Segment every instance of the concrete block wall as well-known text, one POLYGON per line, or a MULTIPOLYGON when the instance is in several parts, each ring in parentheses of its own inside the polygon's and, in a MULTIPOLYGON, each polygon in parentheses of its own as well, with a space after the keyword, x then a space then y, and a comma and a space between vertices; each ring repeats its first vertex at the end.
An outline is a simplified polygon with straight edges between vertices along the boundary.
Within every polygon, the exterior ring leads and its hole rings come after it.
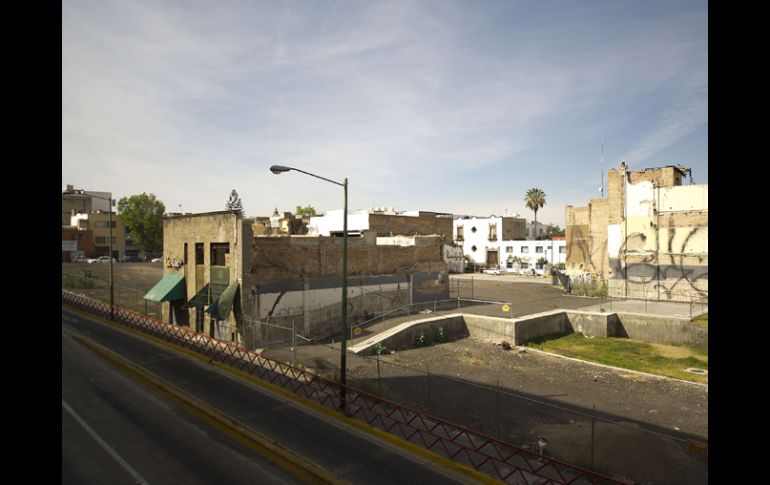
POLYGON ((620 326, 617 334, 612 336, 624 337, 662 344, 677 345, 687 344, 701 346, 708 346, 708 330, 695 323, 691 322, 689 318, 669 317, 630 313, 616 313, 620 326))
POLYGON ((567 315, 563 310, 555 310, 534 315, 524 318, 514 320, 514 345, 521 345, 536 338, 548 335, 562 334, 565 335, 573 332, 573 328, 567 315))
MULTIPOLYGON (((424 334, 428 345, 442 343, 437 338, 438 327, 442 327, 446 342, 470 336, 463 315, 449 315, 447 316, 435 317, 413 322, 409 325, 405 325, 402 330, 396 332, 382 339, 377 340, 378 343, 384 346, 389 350, 394 350, 399 351, 414 348, 416 339, 420 334, 424 334)), ((374 343, 372 343, 356 353, 363 355, 370 355, 374 354, 374 343)))
POLYGON ((483 340, 498 342, 504 340, 513 343, 515 330, 514 325, 514 321, 510 319, 468 314, 463 314, 468 332, 471 337, 483 340))

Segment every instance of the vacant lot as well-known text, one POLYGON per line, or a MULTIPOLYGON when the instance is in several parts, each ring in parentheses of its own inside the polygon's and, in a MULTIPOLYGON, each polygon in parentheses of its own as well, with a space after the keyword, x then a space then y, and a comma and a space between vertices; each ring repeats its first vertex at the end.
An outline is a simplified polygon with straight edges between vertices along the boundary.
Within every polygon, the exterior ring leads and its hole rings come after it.
MULTIPOLYGON (((159 316, 160 304, 145 301, 143 297, 162 277, 163 269, 161 263, 113 263, 113 286, 115 305, 127 308, 139 312, 159 316)), ((70 290, 109 303, 109 277, 110 265, 106 263, 83 264, 79 263, 62 263, 62 288, 70 290)))
MULTIPOLYGON (((540 435, 548 440, 546 454, 605 473, 622 475, 640 483, 663 483, 698 484, 707 483, 707 458, 688 450, 687 439, 708 442, 708 387, 697 384, 649 376, 572 361, 532 349, 515 348, 509 352, 492 343, 466 338, 429 347, 415 348, 376 358, 363 358, 349 353, 347 378, 351 385, 465 426, 519 445, 532 447, 540 435)), ((323 375, 336 376, 339 362, 339 346, 299 346, 295 362, 323 375)), ((291 361, 291 351, 284 347, 265 349, 264 353, 281 361, 291 361)))

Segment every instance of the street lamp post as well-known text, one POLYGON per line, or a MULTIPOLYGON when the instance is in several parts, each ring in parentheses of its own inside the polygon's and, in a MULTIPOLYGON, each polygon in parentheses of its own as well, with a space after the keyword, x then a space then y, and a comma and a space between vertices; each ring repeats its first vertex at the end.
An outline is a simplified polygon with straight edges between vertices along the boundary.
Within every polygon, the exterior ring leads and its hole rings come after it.
POLYGON ((109 318, 112 322, 114 315, 114 297, 113 274, 113 266, 112 223, 112 211, 113 201, 112 197, 106 198, 89 194, 91 197, 109 201, 109 259, 110 268, 109 273, 110 304, 109 318))
POLYGON ((346 177, 343 183, 328 179, 296 168, 279 165, 273 165, 269 168, 273 174, 279 174, 293 170, 343 187, 344 191, 343 232, 343 258, 342 281, 342 311, 341 334, 340 375, 340 382, 341 386, 340 395, 341 402, 340 407, 342 411, 345 411, 346 405, 346 362, 347 340, 347 270, 348 248, 348 232, 347 228, 348 204, 348 180, 346 177))

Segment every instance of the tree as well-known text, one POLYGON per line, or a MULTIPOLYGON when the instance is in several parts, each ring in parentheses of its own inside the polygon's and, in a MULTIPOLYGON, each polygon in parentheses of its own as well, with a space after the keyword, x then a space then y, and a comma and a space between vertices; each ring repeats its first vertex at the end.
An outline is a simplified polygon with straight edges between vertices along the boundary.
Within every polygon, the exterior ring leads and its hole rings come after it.
POLYGON ((241 216, 245 215, 240 197, 239 197, 237 192, 234 188, 230 194, 230 198, 226 204, 226 210, 235 210, 239 212, 241 216))
POLYGON ((547 239, 551 239, 554 237, 565 237, 565 230, 558 227, 558 225, 552 224, 547 224, 545 230, 545 235, 547 239))
POLYGON ((303 207, 298 205, 297 207, 296 205, 295 215, 300 216, 316 216, 317 214, 316 210, 311 206, 307 206, 303 207))
POLYGON ((526 207, 534 211, 535 237, 537 239, 538 232, 537 229, 537 211, 541 208, 546 204, 546 195, 541 189, 537 188, 531 188, 526 192, 524 200, 526 204, 526 207))
POLYGON ((117 205, 118 211, 126 227, 127 231, 131 233, 134 243, 143 253, 158 253, 163 251, 163 224, 162 220, 165 209, 165 205, 152 194, 141 193, 143 194, 121 198, 117 205))

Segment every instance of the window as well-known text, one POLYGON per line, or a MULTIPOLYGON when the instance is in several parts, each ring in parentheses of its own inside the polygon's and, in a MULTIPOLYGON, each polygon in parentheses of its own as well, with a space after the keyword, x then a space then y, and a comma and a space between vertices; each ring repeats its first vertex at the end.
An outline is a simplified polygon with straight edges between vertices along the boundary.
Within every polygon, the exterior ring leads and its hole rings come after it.
POLYGON ((536 265, 536 269, 543 269, 543 263, 537 262, 536 265))
POLYGON ((185 242, 184 244, 183 257, 184 264, 187 265, 188 261, 188 243, 185 242))
POLYGON ((563 254, 566 253, 566 246, 560 246, 559 249, 559 253, 563 254))
POLYGON ((213 243, 213 241, 210 245, 211 256, 210 261, 210 265, 222 266, 226 266, 226 259, 225 255, 229 253, 229 243, 213 243))
POLYGON ((490 224, 489 227, 489 234, 488 239, 491 240, 497 240, 497 224, 490 224))
POLYGON ((106 237, 99 236, 95 238, 95 243, 98 244, 106 244, 106 237))
POLYGON ((457 226, 457 240, 462 241, 464 238, 464 230, 463 226, 457 226))
POLYGON ((71 235, 70 233, 69 239, 72 240, 76 240, 76 237, 77 235, 73 233, 71 235))
POLYGON ((513 268, 513 262, 511 261, 507 261, 506 263, 506 267, 510 269, 513 268))
POLYGON ((507 246, 506 249, 506 253, 512 253, 513 251, 513 247, 511 246, 507 246))
POLYGON ((536 251, 534 252, 539 253, 543 253, 543 246, 536 246, 536 251))
POLYGON ((204 243, 195 243, 195 264, 200 265, 204 264, 204 243))
POLYGON ((529 267, 529 263, 523 262, 521 264, 521 269, 528 269, 529 267))
POLYGON ((85 236, 81 233, 78 233, 78 240, 81 241, 83 240, 83 236, 85 236))
POLYGON ((529 253, 529 247, 523 246, 521 248, 521 253, 529 253))

